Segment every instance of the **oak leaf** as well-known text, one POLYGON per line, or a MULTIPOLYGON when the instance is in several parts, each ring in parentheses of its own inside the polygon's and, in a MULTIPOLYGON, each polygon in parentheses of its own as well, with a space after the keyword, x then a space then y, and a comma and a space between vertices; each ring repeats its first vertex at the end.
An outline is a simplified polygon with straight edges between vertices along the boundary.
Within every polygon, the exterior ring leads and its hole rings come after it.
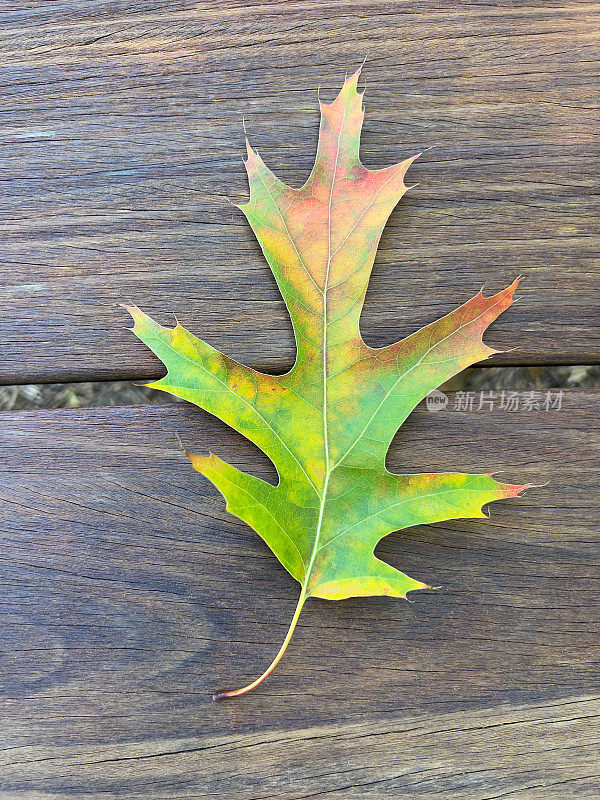
POLYGON ((307 598, 335 600, 356 596, 387 595, 405 598, 408 591, 430 588, 375 557, 373 548, 387 534, 412 526, 463 517, 486 517, 481 508, 489 502, 518 495, 526 487, 500 483, 488 474, 394 474, 385 469, 386 454, 394 434, 413 409, 434 388, 468 366, 497 352, 481 342, 484 330, 510 305, 518 282, 488 299, 480 293, 456 310, 396 344, 376 349, 366 345, 360 334, 359 320, 380 236, 390 214, 407 189, 403 177, 417 155, 386 169, 369 170, 360 162, 359 145, 363 120, 362 95, 357 90, 359 71, 347 79, 332 104, 320 103, 321 119, 316 161, 307 182, 298 190, 284 185, 267 167, 248 143, 246 166, 250 188, 249 202, 239 206, 253 229, 290 313, 298 353, 293 368, 284 375, 267 375, 232 360, 181 327, 164 328, 135 307, 129 308, 135 322, 133 332, 165 363, 168 375, 149 385, 190 401, 216 416, 257 445, 274 463, 280 479, 276 486, 241 471, 213 455, 188 454, 195 469, 208 478, 226 498, 228 511, 246 522, 258 533, 301 587, 296 611, 281 649, 265 673, 243 689, 215 693, 215 700, 242 694, 257 686, 273 669, 285 650, 307 598))

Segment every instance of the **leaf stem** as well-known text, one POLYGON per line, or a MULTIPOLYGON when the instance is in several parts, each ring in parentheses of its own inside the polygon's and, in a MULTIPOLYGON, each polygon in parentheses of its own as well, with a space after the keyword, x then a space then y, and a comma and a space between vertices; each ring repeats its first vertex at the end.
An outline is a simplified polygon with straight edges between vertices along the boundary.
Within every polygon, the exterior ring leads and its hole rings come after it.
POLYGON ((235 697, 242 695, 250 691, 263 682, 268 675, 273 671, 281 659, 291 639, 307 596, 305 586, 303 586, 295 611, 286 636, 275 658, 265 672, 258 678, 246 686, 237 690, 227 690, 219 691, 213 694, 213 701, 219 701, 235 697))

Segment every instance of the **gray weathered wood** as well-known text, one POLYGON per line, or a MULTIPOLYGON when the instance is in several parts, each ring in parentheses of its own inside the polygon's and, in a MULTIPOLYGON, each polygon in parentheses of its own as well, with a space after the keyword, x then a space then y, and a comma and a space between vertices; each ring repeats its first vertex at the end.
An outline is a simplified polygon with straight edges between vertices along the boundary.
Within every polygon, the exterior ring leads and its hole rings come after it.
POLYGON ((449 311, 484 285, 492 291, 525 274, 521 304, 498 322, 489 337, 497 347, 517 347, 495 363, 598 362, 597 97, 599 6, 590 2, 476 4, 437 6, 415 2, 308 2, 247 4, 240 2, 74 2, 13 4, 0 15, 2 104, 2 165, 0 295, 1 381, 158 376, 162 367, 125 329, 127 319, 117 303, 134 301, 166 323, 174 318, 232 356, 259 367, 282 369, 290 365, 294 352, 287 317, 272 278, 239 212, 226 201, 245 197, 246 185, 242 164, 242 114, 253 142, 282 177, 297 186, 308 174, 317 140, 317 87, 325 100, 334 96, 347 69, 354 69, 368 53, 364 161, 378 167, 434 145, 411 170, 411 179, 421 183, 400 203, 383 238, 364 317, 364 333, 371 343, 384 344, 449 311))
POLYGON ((0 414, 3 461, 0 482, 4 531, 0 568, 1 663, 0 674, 2 731, 0 793, 2 800, 113 798, 171 800, 212 797, 234 800, 438 798, 457 800, 597 798, 599 727, 599 457, 598 391, 568 391, 559 411, 415 412, 391 449, 390 469, 412 471, 427 469, 502 470, 507 480, 547 484, 514 501, 493 504, 489 521, 460 521, 413 529, 386 538, 379 550, 393 564, 442 588, 415 594, 413 604, 381 598, 309 603, 284 661, 259 690, 234 702, 213 704, 209 692, 260 673, 280 644, 295 603, 297 587, 250 528, 225 513, 222 499, 211 485, 192 471, 176 440, 201 453, 209 448, 238 466, 272 478, 272 467, 252 446, 201 411, 181 405, 0 414))

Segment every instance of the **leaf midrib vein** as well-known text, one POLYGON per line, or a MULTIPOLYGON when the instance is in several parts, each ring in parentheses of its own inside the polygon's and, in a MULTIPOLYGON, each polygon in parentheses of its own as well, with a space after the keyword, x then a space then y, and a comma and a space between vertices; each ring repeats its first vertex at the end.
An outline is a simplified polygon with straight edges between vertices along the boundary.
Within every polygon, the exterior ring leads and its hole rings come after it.
POLYGON ((348 93, 345 100, 343 116, 337 139, 336 155, 333 169, 329 195, 328 214, 328 257, 323 290, 323 346, 322 351, 323 385, 323 432, 324 438, 325 476, 323 486, 319 513, 313 549, 302 587, 302 596, 306 595, 308 585, 316 557, 319 551, 318 547, 321 533, 328 487, 331 471, 329 460, 328 430, 327 419, 327 383, 328 379, 327 370, 328 363, 327 354, 327 293, 332 255, 331 248, 331 217, 333 197, 340 152, 341 139, 346 119, 346 115, 349 93, 348 93))

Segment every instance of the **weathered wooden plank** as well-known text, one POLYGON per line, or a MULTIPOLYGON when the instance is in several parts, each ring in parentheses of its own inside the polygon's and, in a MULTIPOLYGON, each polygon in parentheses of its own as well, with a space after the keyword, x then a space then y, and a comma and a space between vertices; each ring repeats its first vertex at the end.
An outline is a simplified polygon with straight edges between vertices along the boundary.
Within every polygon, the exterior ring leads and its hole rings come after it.
POLYGON ((176 438, 195 451, 211 449, 238 466, 267 478, 274 473, 263 455, 212 418, 186 404, 0 414, 3 460, 0 485, 4 531, 0 568, 2 764, 0 798, 123 797, 148 800, 211 797, 240 800, 313 798, 434 798, 485 800, 504 795, 534 800, 597 796, 599 660, 598 485, 600 432, 597 391, 567 391, 560 410, 528 411, 416 412, 403 427, 390 455, 390 469, 412 471, 427 469, 503 470, 506 479, 549 484, 492 507, 490 521, 461 521, 417 528, 387 538, 380 550, 390 562, 442 589, 416 594, 412 604, 377 598, 308 605, 284 662, 259 691, 229 703, 213 704, 210 691, 259 673, 279 646, 295 603, 296 586, 252 531, 225 512, 221 496, 190 468, 176 438))
POLYGON ((333 800, 361 800, 368 798, 416 799, 444 797, 450 800, 492 800, 509 796, 529 800, 597 800, 600 781, 598 762, 600 700, 593 698, 430 715, 410 713, 400 719, 383 715, 374 723, 370 720, 303 728, 291 732, 278 730, 206 738, 201 735, 118 744, 101 744, 91 752, 90 747, 69 741, 57 746, 50 762, 45 747, 30 745, 0 756, 3 767, 3 798, 87 798, 91 795, 132 800, 204 798, 271 800, 294 800, 323 797, 333 800), (33 794, 28 787, 44 787, 33 794), (61 788, 68 782, 68 792, 61 788))
POLYGON ((524 273, 521 304, 497 324, 491 337, 499 347, 517 347, 495 363, 564 362, 589 363, 598 361, 597 89, 599 5, 591 2, 474 4, 437 8, 418 2, 310 2, 247 4, 239 2, 75 2, 61 4, 20 3, 0 15, 2 99, 0 228, 3 240, 0 280, 1 381, 25 381, 158 376, 161 365, 129 335, 119 302, 134 301, 167 323, 175 312, 183 324, 238 359, 262 368, 285 369, 293 359, 293 344, 284 306, 248 228, 226 198, 241 199, 247 190, 242 164, 242 114, 253 142, 283 178, 298 186, 308 174, 316 143, 318 86, 324 99, 334 96, 346 68, 355 68, 367 53, 367 116, 363 153, 366 164, 379 167, 434 145, 411 170, 411 180, 421 182, 402 202, 383 237, 364 316, 365 337, 379 345, 408 333, 459 304, 485 284, 492 292, 524 273))

